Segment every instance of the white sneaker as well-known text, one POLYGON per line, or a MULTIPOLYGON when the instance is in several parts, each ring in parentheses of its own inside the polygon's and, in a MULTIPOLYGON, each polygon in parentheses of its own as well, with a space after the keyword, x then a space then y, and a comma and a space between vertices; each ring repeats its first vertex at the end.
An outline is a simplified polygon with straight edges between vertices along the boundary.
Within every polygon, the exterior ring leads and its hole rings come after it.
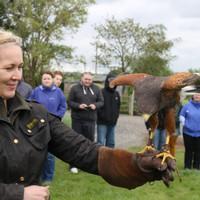
POLYGON ((72 167, 70 170, 71 173, 77 174, 78 173, 78 169, 76 167, 72 167))

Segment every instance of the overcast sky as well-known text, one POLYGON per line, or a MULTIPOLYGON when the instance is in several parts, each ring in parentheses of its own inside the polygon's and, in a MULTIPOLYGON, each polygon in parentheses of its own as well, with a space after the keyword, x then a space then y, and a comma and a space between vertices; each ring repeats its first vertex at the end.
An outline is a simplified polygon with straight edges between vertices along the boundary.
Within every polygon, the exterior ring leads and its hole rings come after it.
POLYGON ((167 29, 167 38, 171 40, 177 38, 181 38, 180 42, 176 43, 172 50, 172 54, 178 58, 171 62, 171 69, 176 72, 181 71, 185 71, 191 68, 200 68, 200 60, 199 56, 200 48, 200 0, 97 0, 96 4, 89 7, 88 12, 87 22, 81 26, 78 33, 74 35, 72 39, 67 38, 67 41, 71 44, 76 47, 76 53, 86 56, 87 66, 87 70, 93 71, 94 67, 91 61, 95 55, 94 48, 90 43, 92 42, 95 35, 94 24, 98 25, 104 23, 106 18, 114 17, 121 20, 128 18, 133 18, 135 22, 140 24, 141 26, 145 27, 149 24, 163 24, 167 29))

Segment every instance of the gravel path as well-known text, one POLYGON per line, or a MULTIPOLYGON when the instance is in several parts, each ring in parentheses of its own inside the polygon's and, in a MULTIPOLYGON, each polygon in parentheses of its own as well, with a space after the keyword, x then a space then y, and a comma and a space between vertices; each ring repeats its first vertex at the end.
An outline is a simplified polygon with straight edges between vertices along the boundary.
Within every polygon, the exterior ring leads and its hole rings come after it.
POLYGON ((143 118, 139 116, 135 116, 125 115, 121 114, 118 120, 118 122, 116 128, 116 136, 115 134, 116 140, 116 147, 125 148, 127 148, 133 146, 141 146, 146 144, 148 133, 147 135, 147 130, 146 130, 143 118))
MULTIPOLYGON (((143 146, 146 144, 148 136, 148 132, 147 131, 144 123, 144 119, 140 116, 133 116, 122 114, 120 114, 116 127, 115 136, 116 142, 115 140, 116 146, 117 147, 127 149, 127 148, 135 146, 135 147, 139 146, 143 146)), ((181 135, 178 139, 177 143, 182 146, 183 142, 182 140, 182 136, 181 135)), ((68 112, 65 114, 70 116, 70 113, 68 112)), ((96 133, 95 136, 96 138, 96 133)))
MULTIPOLYGON (((146 144, 148 136, 148 133, 145 127, 144 120, 141 116, 137 116, 123 115, 121 114, 118 120, 117 126, 116 127, 116 131, 115 135, 116 139, 116 147, 125 148, 131 147, 134 146, 143 146, 146 144)), ((177 142, 177 146, 183 146, 183 140, 182 136, 179 136, 177 142)))

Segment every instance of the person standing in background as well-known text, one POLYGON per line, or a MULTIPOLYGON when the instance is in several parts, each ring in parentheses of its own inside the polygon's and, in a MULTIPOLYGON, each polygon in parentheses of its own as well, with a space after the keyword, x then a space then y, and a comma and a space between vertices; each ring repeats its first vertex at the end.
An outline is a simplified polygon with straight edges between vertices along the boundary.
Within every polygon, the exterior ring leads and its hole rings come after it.
MULTIPOLYGON (((54 85, 53 79, 54 77, 52 72, 48 71, 42 73, 42 81, 41 79, 42 84, 37 87, 33 90, 31 95, 29 99, 34 100, 41 104, 52 114, 61 120, 65 113, 67 108, 66 99, 61 89, 54 85)), ((50 183, 53 179, 55 168, 55 158, 52 154, 48 153, 46 162, 45 163, 41 178, 43 183, 46 184, 50 184, 50 183)))
POLYGON ((165 144, 166 138, 165 122, 165 109, 161 109, 158 113, 158 125, 156 129, 155 130, 155 134, 153 140, 154 147, 158 150, 161 150, 162 146, 165 144))
POLYGON ((104 100, 104 104, 97 112, 97 142, 105 146, 107 146, 113 148, 115 147, 115 129, 119 115, 120 109, 120 96, 118 91, 116 91, 116 87, 112 88, 109 87, 109 82, 115 78, 115 76, 111 73, 109 73, 106 78, 105 81, 105 85, 102 91, 103 96, 104 100))
POLYGON ((54 76, 54 83, 57 87, 61 87, 61 86, 63 79, 63 73, 60 71, 55 71, 53 72, 54 76))
MULTIPOLYGON (((78 133, 83 135, 87 138, 92 141, 94 141, 95 131, 95 124, 97 116, 97 109, 101 108, 103 105, 103 97, 100 89, 94 84, 93 83, 93 77, 91 73, 89 72, 84 72, 81 77, 81 81, 77 84, 73 86, 72 87, 69 93, 68 102, 69 107, 71 110, 72 125, 72 129, 76 131, 78 133)), ((70 169, 72 173, 77 173, 78 171, 77 169, 71 166, 70 169)))
POLYGON ((66 111, 67 108, 66 99, 61 89, 54 85, 54 77, 53 73, 49 71, 46 71, 42 73, 42 81, 41 79, 42 84, 37 87, 33 90, 31 95, 29 99, 34 100, 41 104, 45 106, 45 107, 50 113, 55 115, 56 116, 61 119, 64 115, 66 111))
POLYGON ((90 72, 86 72, 82 74, 80 83, 77 84, 72 87, 70 91, 68 100, 68 104, 71 109, 72 124, 72 128, 77 132, 83 135, 92 141, 94 141, 95 128, 95 124, 97 117, 97 109, 101 108, 103 105, 103 97, 101 92, 99 88, 94 84, 93 83, 93 77, 91 73, 90 72))
POLYGON ((63 76, 64 76, 62 72, 60 71, 54 71, 53 73, 54 77, 53 81, 55 85, 59 88, 60 88, 63 93, 64 96, 64 89, 63 76))
POLYGON ((192 98, 188 103, 183 106, 180 112, 180 123, 182 124, 183 128, 183 136, 185 149, 184 162, 184 168, 187 169, 200 169, 200 93, 197 93, 192 96, 192 98))

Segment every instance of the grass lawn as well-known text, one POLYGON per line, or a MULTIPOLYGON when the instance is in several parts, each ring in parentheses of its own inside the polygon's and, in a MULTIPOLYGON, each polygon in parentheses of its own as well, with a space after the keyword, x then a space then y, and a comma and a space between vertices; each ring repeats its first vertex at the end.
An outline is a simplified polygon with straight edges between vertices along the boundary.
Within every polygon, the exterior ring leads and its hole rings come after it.
MULTIPOLYGON (((51 193, 51 199, 56 200, 157 200, 155 199, 162 200, 200 200, 200 171, 194 170, 183 170, 183 150, 180 146, 177 152, 177 163, 182 180, 181 183, 176 174, 175 176, 175 180, 168 189, 161 181, 154 182, 152 185, 148 183, 143 186, 137 188, 133 190, 129 190, 121 188, 114 187, 105 182, 102 178, 94 175, 91 175, 82 171, 78 174, 73 174, 69 173, 67 165, 60 160, 56 160, 56 168, 55 179, 50 187, 51 193)), ((134 148, 130 150, 136 151, 142 149, 134 148)))

